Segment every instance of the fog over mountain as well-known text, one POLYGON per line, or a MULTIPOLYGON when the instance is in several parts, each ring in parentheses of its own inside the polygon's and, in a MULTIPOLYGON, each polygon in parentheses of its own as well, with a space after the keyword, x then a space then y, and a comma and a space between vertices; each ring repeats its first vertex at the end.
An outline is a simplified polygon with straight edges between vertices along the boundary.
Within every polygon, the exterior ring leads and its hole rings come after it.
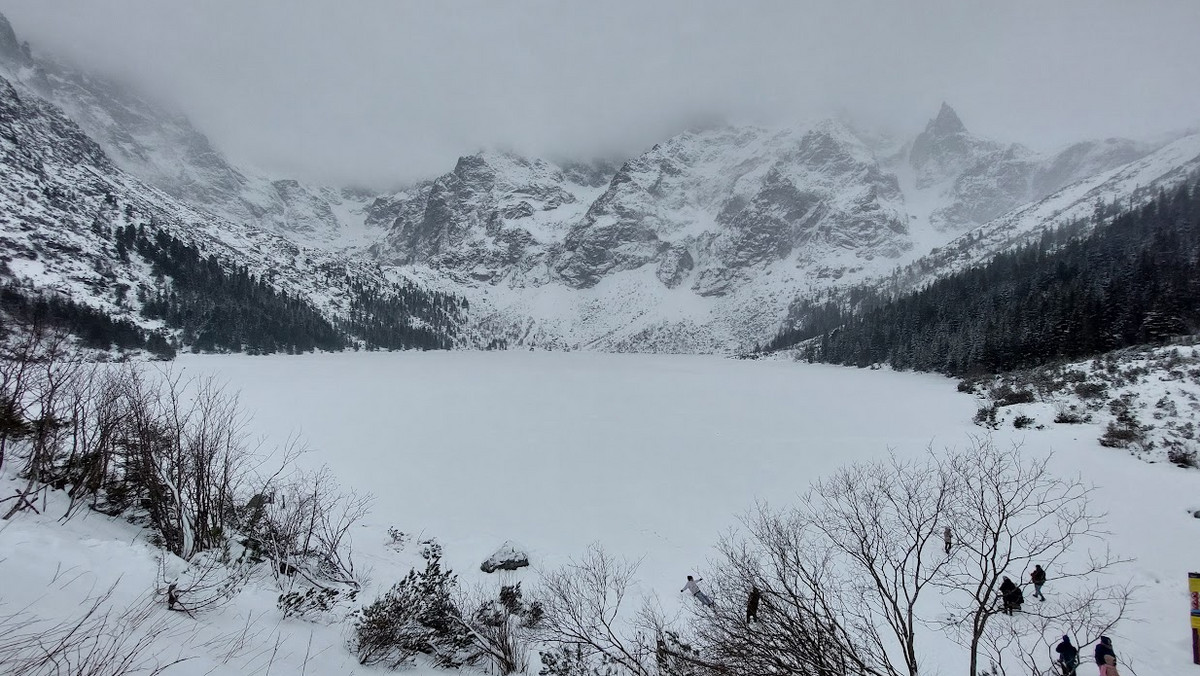
POLYGON ((329 183, 359 183, 383 187, 443 174, 456 157, 488 147, 554 158, 632 157, 682 129, 721 120, 772 124, 814 120, 837 111, 871 129, 886 127, 906 136, 920 129, 941 101, 950 101, 977 133, 1050 151, 1079 138, 1117 136, 1145 138, 1196 125, 1200 113, 1200 40, 1200 4, 1193 0, 952 2, 642 2, 407 3, 373 0, 346 3, 288 0, 194 2, 183 0, 54 1, 0 0, 0 9, 34 47, 131 80, 185 112, 231 158, 269 171, 329 183))

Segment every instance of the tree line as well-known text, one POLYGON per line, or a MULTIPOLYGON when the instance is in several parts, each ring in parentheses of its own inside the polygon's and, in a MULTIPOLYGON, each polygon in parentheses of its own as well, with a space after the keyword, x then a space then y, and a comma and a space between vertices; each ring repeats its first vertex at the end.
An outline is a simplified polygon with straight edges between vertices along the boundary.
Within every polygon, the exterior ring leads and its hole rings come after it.
POLYGON ((800 304, 794 313, 805 318, 778 335, 762 349, 773 350, 798 346, 804 359, 859 366, 887 363, 895 367, 963 375, 1000 372, 1037 366, 1061 359, 1079 359, 1126 346, 1154 342, 1193 332, 1200 324, 1200 307, 1194 301, 1200 288, 1200 177, 1194 176, 1172 191, 1162 191, 1145 205, 1104 219, 1109 210, 1098 209, 1093 222, 1077 221, 1047 232, 1038 242, 999 255, 986 264, 942 278, 914 293, 891 300, 865 289, 838 299, 800 304))
POLYGON ((360 282, 350 284, 350 310, 346 317, 331 321, 305 299, 282 292, 244 266, 227 267, 216 256, 203 254, 197 247, 163 231, 129 225, 115 229, 117 254, 126 260, 132 251, 146 261, 160 282, 156 291, 140 290, 141 314, 179 331, 179 343, 197 352, 297 353, 315 350, 338 351, 361 345, 369 349, 451 349, 466 303, 450 295, 428 292, 408 282, 388 289, 360 282))

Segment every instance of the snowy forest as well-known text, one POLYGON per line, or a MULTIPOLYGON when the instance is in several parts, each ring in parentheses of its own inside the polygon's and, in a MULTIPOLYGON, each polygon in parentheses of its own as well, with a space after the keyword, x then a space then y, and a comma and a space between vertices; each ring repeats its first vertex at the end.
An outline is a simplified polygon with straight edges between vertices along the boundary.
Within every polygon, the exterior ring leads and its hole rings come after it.
POLYGON ((796 311, 799 327, 783 332, 763 348, 769 351, 796 346, 806 360, 858 366, 886 363, 896 368, 938 372, 954 375, 976 375, 1034 367, 1056 360, 1085 358, 1122 347, 1158 342, 1193 333, 1200 325, 1200 308, 1194 301, 1200 291, 1200 180, 1195 176, 1174 190, 1162 192, 1143 207, 1105 217, 1110 208, 1098 208, 1092 223, 1073 223, 1044 233, 1038 242, 997 256, 985 265, 944 277, 905 297, 886 300, 867 294, 855 308, 843 303, 807 304, 796 311))

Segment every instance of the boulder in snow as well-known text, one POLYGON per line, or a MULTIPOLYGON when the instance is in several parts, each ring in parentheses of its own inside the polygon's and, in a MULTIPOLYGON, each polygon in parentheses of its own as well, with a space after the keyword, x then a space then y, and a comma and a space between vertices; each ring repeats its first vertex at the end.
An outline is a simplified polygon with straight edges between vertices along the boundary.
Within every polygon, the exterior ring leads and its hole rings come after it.
POLYGON ((498 570, 505 570, 514 571, 520 568, 529 566, 529 556, 524 550, 510 541, 506 541, 497 551, 481 564, 481 570, 486 573, 492 573, 498 570))

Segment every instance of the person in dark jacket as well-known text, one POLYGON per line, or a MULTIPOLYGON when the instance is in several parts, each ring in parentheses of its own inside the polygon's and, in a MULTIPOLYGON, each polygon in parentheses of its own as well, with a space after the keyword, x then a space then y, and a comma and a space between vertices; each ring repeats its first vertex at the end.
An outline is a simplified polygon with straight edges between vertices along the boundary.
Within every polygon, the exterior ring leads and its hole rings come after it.
POLYGON ((1062 641, 1056 647, 1056 651, 1059 655, 1058 660, 1063 676, 1075 676, 1078 663, 1078 650, 1070 641, 1068 636, 1064 635, 1062 641))
POLYGON ((1115 653, 1112 647, 1112 643, 1110 638, 1105 636, 1101 636, 1095 648, 1095 661, 1098 666, 1104 666, 1106 656, 1112 656, 1115 660, 1115 653))
POLYGON ((1012 615, 1014 610, 1020 610, 1020 607, 1023 602, 1023 596, 1016 584, 1012 582, 1010 578, 1004 577, 1001 585, 999 589, 1001 595, 1002 605, 1002 611, 1006 614, 1012 615))
POLYGON ((752 586, 747 602, 746 613, 746 620, 747 624, 757 621, 757 614, 759 605, 761 598, 761 592, 756 586, 752 586))
POLYGON ((1034 596, 1040 600, 1044 601, 1045 598, 1041 591, 1042 587, 1046 580, 1046 573, 1040 565, 1036 565, 1035 570, 1031 573, 1030 578, 1034 588, 1034 596))

